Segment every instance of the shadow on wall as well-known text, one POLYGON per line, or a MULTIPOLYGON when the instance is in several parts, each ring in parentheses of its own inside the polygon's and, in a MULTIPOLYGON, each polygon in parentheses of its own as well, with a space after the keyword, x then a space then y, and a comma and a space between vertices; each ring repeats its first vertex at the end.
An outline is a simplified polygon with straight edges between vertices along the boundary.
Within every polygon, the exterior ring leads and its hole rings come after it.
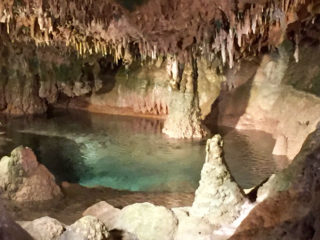
POLYGON ((118 71, 122 66, 122 61, 117 65, 112 62, 113 61, 108 58, 103 58, 99 60, 100 71, 99 75, 99 79, 103 80, 102 81, 102 87, 95 93, 98 94, 103 94, 111 92, 115 86, 116 82, 116 75, 118 71))
POLYGON ((117 2, 121 4, 124 7, 131 11, 135 10, 136 7, 139 6, 148 1, 149 0, 117 0, 117 2))
POLYGON ((240 118, 246 111, 250 97, 250 93, 254 77, 260 64, 261 59, 254 61, 246 61, 242 62, 239 66, 227 71, 226 76, 226 81, 222 83, 220 96, 217 99, 212 105, 210 114, 205 118, 204 122, 207 127, 214 133, 219 124, 227 122, 228 127, 235 128, 240 118))

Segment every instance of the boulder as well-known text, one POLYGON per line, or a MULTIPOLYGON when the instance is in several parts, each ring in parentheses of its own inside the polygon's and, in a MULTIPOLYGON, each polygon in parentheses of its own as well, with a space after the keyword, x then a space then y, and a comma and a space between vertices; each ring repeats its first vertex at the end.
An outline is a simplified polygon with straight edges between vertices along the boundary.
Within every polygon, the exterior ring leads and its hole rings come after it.
POLYGON ((30 148, 20 146, 12 151, 10 157, 8 156, 3 157, 0 161, 0 189, 6 197, 20 202, 25 201, 40 201, 49 200, 62 195, 60 188, 55 182, 54 176, 50 173, 46 167, 38 163, 36 156, 30 148))
POLYGON ((80 219, 70 226, 67 229, 62 235, 60 239, 63 240, 105 240, 107 239, 109 235, 108 231, 106 227, 100 220, 95 217, 91 216, 85 216, 80 219))
POLYGON ((108 230, 111 230, 115 228, 115 225, 120 213, 120 209, 118 209, 116 208, 104 201, 98 202, 100 203, 95 204, 84 211, 82 215, 85 216, 93 216, 97 218, 104 223, 108 230))
POLYGON ((34 239, 35 240, 58 240, 64 231, 65 230, 65 226, 57 220, 46 216, 29 222, 19 222, 20 226, 24 228, 34 239))
POLYGON ((220 135, 216 135, 207 141, 206 150, 206 159, 201 172, 201 178, 198 189, 196 190, 195 197, 190 213, 194 216, 206 219, 212 224, 217 225, 229 224, 239 217, 244 203, 245 203, 245 199, 239 187, 230 174, 223 158, 223 142, 220 135))
POLYGON ((132 233, 140 240, 173 240, 177 229, 178 221, 173 212, 166 208, 161 206, 156 206, 150 203, 139 203, 130 205, 122 209, 119 216, 116 224, 118 229, 132 233))

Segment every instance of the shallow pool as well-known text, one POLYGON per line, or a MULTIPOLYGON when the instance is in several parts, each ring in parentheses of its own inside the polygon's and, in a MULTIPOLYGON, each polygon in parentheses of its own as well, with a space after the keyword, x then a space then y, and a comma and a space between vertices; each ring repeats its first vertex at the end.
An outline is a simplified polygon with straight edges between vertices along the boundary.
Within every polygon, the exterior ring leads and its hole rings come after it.
MULTIPOLYGON (((6 121, 6 134, 0 137, 0 155, 8 154, 14 147, 22 145, 31 147, 35 152, 40 162, 47 166, 59 182, 64 181, 75 182, 87 186, 104 186, 122 190, 140 191, 191 192, 197 188, 200 177, 200 173, 205 157, 205 141, 177 140, 170 139, 161 133, 163 122, 159 120, 96 114, 74 111, 70 112, 62 111, 56 111, 47 117, 37 117, 30 119, 11 119, 6 121)), ((216 130, 224 137, 225 147, 225 158, 234 178, 243 188, 249 188, 261 182, 276 170, 276 164, 271 154, 274 142, 270 135, 257 131, 238 131, 226 128, 220 128, 216 130)))

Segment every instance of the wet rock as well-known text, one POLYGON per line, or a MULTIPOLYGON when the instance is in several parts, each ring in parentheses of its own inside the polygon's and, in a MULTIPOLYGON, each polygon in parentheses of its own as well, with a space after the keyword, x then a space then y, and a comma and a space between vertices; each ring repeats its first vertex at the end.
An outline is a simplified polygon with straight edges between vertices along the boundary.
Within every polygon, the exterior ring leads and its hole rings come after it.
POLYGON ((118 218, 121 210, 116 208, 104 201, 98 202, 100 203, 95 204, 84 211, 82 215, 85 216, 93 216, 97 218, 104 223, 108 230, 114 229, 117 219, 118 218))
POLYGON ((25 201, 40 201, 49 200, 59 196, 62 194, 60 189, 55 182, 54 176, 50 173, 46 167, 41 164, 39 164, 34 153, 30 148, 18 147, 12 151, 10 157, 8 156, 3 157, 0 161, 0 189, 4 192, 7 197, 20 202, 25 201))
POLYGON ((43 217, 30 222, 21 222, 19 223, 21 227, 25 229, 34 239, 35 240, 59 240, 65 229, 65 226, 61 223, 55 219, 48 217, 43 217))
POLYGON ((140 240, 173 240, 177 229, 178 222, 176 218, 172 212, 168 209, 164 207, 160 206, 156 206, 152 204, 148 203, 137 203, 126 207, 121 210, 120 215, 117 222, 117 229, 123 230, 133 234, 140 240))
POLYGON ((198 189, 196 190, 194 202, 190 211, 191 215, 202 218, 207 219, 209 223, 216 225, 220 225, 232 223, 240 214, 243 205, 245 201, 245 199, 237 183, 234 181, 229 172, 223 158, 223 142, 220 135, 216 135, 207 141, 206 152, 206 160, 201 172, 201 178, 198 189))
POLYGON ((109 234, 107 229, 105 225, 99 220, 95 217, 91 216, 85 216, 80 219, 70 226, 67 229, 62 235, 60 239, 63 240, 95 240, 105 240, 108 238, 109 234))

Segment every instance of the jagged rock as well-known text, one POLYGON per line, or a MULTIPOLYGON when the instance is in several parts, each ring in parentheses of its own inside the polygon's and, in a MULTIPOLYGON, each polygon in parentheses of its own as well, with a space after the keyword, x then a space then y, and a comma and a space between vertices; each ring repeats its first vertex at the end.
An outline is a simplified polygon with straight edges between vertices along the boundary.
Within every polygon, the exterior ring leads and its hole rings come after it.
POLYGON ((245 201, 245 199, 238 185, 232 178, 223 159, 223 142, 220 135, 216 135, 207 141, 206 150, 206 160, 201 171, 201 178, 198 189, 196 190, 195 197, 192 207, 190 210, 191 215, 207 219, 211 224, 220 225, 232 223, 240 214, 242 206, 245 201))
POLYGON ((38 163, 35 155, 30 148, 18 147, 12 151, 10 157, 6 156, 0 160, 0 189, 4 192, 6 196, 17 201, 40 201, 49 200, 59 196, 62 194, 60 189, 55 182, 54 176, 50 173, 46 167, 38 163))
POLYGON ((98 202, 100 203, 95 204, 84 211, 82 215, 85 216, 93 216, 97 218, 104 223, 108 230, 114 229, 117 219, 118 218, 121 210, 116 208, 104 201, 98 202))
POLYGON ((38 219, 37 219, 30 222, 21 222, 19 223, 21 227, 25 229, 34 239, 35 240, 59 240, 65 229, 65 225, 61 223, 55 219, 48 217, 43 217, 38 219))
POLYGON ((95 217, 91 216, 85 216, 80 219, 70 226, 67 229, 62 235, 60 239, 63 240, 107 240, 107 239, 109 235, 108 231, 105 225, 99 220, 95 217))
POLYGON ((122 230, 132 233, 140 240, 173 240, 176 232, 178 222, 176 218, 172 212, 164 207, 160 206, 156 206, 152 204, 148 203, 138 203, 136 204, 130 205, 122 209, 119 216, 117 221, 116 228, 122 230))

